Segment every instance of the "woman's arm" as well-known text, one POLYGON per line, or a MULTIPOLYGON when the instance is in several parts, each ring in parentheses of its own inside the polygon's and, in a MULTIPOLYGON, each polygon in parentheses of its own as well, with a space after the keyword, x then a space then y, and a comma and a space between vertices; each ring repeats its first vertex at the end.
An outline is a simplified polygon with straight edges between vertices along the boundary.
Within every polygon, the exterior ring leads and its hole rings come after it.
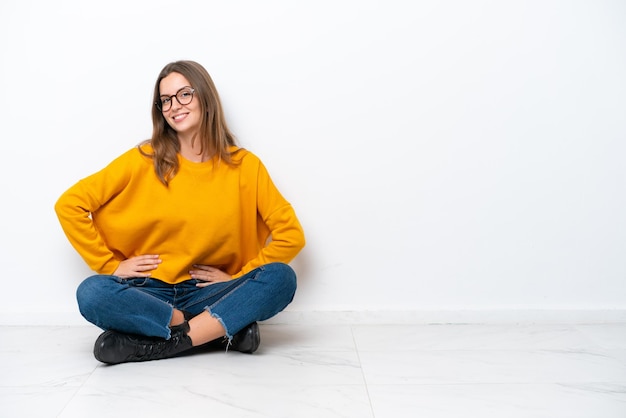
POLYGON ((257 211, 260 217, 269 230, 270 234, 270 241, 264 246, 256 257, 246 263, 234 277, 242 275, 262 265, 274 262, 289 263, 301 250, 305 245, 305 236, 301 225, 292 206, 281 194, 271 179, 267 170, 263 164, 259 162, 257 178, 257 211))
POLYGON ((122 189, 127 182, 129 177, 127 160, 128 152, 109 164, 106 168, 79 181, 62 194, 57 201, 54 208, 62 228, 71 244, 81 256, 91 269, 102 274, 113 274, 119 265, 121 258, 109 249, 94 223, 92 214, 105 204, 122 189))

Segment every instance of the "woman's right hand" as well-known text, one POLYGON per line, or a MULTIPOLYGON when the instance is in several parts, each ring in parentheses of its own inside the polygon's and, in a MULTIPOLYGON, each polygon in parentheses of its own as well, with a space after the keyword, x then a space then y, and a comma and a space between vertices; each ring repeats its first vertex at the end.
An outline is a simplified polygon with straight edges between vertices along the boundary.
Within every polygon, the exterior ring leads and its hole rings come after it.
POLYGON ((152 270, 155 270, 162 261, 159 257, 159 255, 142 255, 138 256, 132 257, 121 262, 113 274, 121 278, 142 277, 150 277, 152 270))

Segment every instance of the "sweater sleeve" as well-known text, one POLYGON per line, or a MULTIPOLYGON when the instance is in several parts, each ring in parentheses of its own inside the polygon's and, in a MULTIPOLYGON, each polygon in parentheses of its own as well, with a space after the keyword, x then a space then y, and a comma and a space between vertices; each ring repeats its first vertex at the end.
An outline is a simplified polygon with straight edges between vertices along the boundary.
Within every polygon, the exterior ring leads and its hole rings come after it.
POLYGON ((265 166, 259 161, 257 176, 257 211, 260 224, 260 231, 269 229, 270 238, 268 243, 261 250, 258 255, 243 266, 241 272, 232 277, 238 277, 262 265, 274 262, 289 263, 301 250, 305 245, 305 239, 303 229, 292 206, 281 194, 272 181, 265 166))
POLYGON ((54 208, 63 230, 69 241, 91 269, 100 274, 112 274, 116 269, 123 258, 120 254, 116 254, 108 248, 104 240, 93 221, 93 213, 95 212, 123 189, 130 175, 129 153, 125 153, 109 164, 106 168, 79 181, 62 194, 56 203, 54 208))

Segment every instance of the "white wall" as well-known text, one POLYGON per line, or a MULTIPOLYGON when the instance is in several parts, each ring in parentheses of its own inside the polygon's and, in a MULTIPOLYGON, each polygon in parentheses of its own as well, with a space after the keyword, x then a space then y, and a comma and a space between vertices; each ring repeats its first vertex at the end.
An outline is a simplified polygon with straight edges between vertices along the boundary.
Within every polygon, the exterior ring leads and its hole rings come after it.
POLYGON ((307 232, 308 246, 294 263, 300 278, 300 291, 288 312, 379 311, 626 310, 626 163, 626 24, 626 4, 622 1, 407 1, 342 0, 290 1, 110 1, 104 2, 27 0, 0 3, 0 118, 2 125, 0 252, 2 257, 3 293, 0 323, 57 318, 78 322, 73 290, 89 272, 63 236, 53 211, 54 200, 68 187, 151 134, 150 105, 152 85, 162 66, 175 59, 193 59, 203 64, 215 78, 231 125, 243 145, 262 157, 283 193, 293 203, 307 232))

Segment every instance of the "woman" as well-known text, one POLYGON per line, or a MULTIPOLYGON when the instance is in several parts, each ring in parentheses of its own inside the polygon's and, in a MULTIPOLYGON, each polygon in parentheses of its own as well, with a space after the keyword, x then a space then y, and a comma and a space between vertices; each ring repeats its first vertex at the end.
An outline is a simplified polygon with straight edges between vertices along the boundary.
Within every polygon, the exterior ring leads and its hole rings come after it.
POLYGON ((292 301, 296 287, 295 273, 287 264, 305 245, 302 228, 293 209, 273 184, 262 162, 253 154, 236 146, 236 141, 226 124, 218 94, 209 73, 194 61, 176 61, 164 67, 155 83, 152 138, 121 155, 102 170, 79 181, 61 196, 54 207, 62 227, 73 246, 97 275, 88 278, 76 289, 80 313, 90 322, 105 330, 95 342, 94 355, 98 360, 109 364, 160 359, 174 356, 221 338, 230 349, 251 353, 257 349, 260 339, 257 321, 268 319, 281 311, 292 301))

